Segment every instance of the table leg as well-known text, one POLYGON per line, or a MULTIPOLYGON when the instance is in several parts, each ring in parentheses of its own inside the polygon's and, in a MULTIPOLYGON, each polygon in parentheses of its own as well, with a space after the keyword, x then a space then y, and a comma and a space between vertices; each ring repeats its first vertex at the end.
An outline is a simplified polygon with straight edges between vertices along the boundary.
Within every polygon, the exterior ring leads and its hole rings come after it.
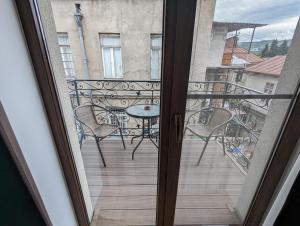
POLYGON ((141 135, 137 135, 132 137, 131 140, 131 144, 133 144, 133 139, 143 136, 142 133, 141 135))
POLYGON ((145 137, 142 137, 138 144, 136 146, 133 150, 132 155, 132 160, 134 160, 134 154, 135 152, 142 142, 144 138, 145 137))
POLYGON ((131 144, 133 139, 141 136, 142 137, 138 144, 136 146, 133 150, 132 155, 132 161, 134 158, 134 154, 138 147, 139 147, 145 136, 145 123, 143 118, 142 123, 142 135, 136 136, 134 136, 131 140, 131 144))
POLYGON ((155 148, 159 148, 159 146, 154 142, 156 141, 152 141, 154 140, 150 137, 152 136, 149 136, 150 141, 157 147, 155 148))
POLYGON ((152 136, 151 133, 150 123, 150 119, 148 119, 148 137, 151 142, 158 148, 158 146, 153 140, 151 136, 152 136))

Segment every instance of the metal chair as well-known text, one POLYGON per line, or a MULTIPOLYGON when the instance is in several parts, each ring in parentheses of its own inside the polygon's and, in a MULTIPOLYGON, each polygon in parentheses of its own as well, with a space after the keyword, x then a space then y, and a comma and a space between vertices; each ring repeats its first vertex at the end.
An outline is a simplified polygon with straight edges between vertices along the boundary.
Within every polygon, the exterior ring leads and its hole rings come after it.
POLYGON ((100 147, 100 141, 110 135, 119 130, 121 137, 124 149, 125 150, 126 148, 123 137, 122 131, 119 124, 118 117, 114 113, 107 109, 98 105, 93 104, 89 102, 88 104, 80 105, 74 109, 75 115, 76 120, 80 123, 83 131, 83 136, 89 136, 94 137, 103 163, 104 167, 106 167, 106 163, 100 147), (110 121, 113 118, 118 124, 111 124, 110 121))
POLYGON ((188 130, 193 134, 199 137, 206 143, 203 148, 197 163, 198 167, 211 137, 221 137, 222 140, 223 152, 225 156, 225 149, 224 138, 226 125, 231 121, 233 117, 232 113, 228 110, 223 108, 218 108, 212 107, 210 108, 205 108, 201 110, 197 111, 193 113, 189 116, 185 126, 184 133, 188 130))

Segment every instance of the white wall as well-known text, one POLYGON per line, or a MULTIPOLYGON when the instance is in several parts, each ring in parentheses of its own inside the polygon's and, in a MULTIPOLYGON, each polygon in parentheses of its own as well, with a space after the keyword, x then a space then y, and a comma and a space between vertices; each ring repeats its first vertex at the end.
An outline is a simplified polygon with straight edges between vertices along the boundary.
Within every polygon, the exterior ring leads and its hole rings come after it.
POLYGON ((57 154, 38 89, 34 76, 33 71, 15 9, 12 0, 1 0, 0 15, 0 26, 1 30, 0 43, 0 98, 24 155, 26 160, 40 193, 51 220, 54 226, 73 226, 77 225, 76 219, 57 154))
POLYGON ((245 84, 246 87, 257 90, 263 92, 264 92, 264 89, 267 82, 269 83, 273 83, 275 85, 273 90, 273 94, 275 92, 279 78, 279 76, 271 75, 257 74, 250 72, 244 72, 243 77, 244 75, 246 79, 245 84))

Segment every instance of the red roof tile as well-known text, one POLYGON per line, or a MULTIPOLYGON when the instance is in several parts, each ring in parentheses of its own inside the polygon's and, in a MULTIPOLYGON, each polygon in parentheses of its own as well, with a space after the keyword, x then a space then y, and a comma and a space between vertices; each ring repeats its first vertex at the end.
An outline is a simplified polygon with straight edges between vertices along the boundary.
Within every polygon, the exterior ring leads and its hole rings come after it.
POLYGON ((284 64, 286 57, 287 56, 276 56, 265 60, 264 61, 253 66, 249 67, 245 69, 246 71, 264 74, 274 75, 276 76, 280 76, 282 68, 284 64))
POLYGON ((255 64, 263 61, 263 59, 250 52, 250 53, 247 52, 249 51, 243 48, 234 48, 233 53, 236 57, 244 60, 250 63, 251 64, 255 64))

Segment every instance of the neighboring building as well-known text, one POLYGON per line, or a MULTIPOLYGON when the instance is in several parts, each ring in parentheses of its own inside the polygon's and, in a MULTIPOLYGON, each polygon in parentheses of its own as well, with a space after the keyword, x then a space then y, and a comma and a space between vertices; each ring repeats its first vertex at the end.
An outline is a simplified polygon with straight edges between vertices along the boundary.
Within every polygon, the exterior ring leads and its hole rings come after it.
POLYGON ((286 56, 276 56, 271 58, 270 58, 263 61, 253 66, 249 67, 245 69, 244 73, 246 76, 245 86, 265 93, 268 94, 273 94, 276 88, 281 72, 283 66, 286 58, 286 56))
MULTIPOLYGON (((161 67, 162 32, 163 0, 149 0, 133 1, 121 0, 99 1, 86 0, 76 1, 76 5, 80 3, 80 13, 82 17, 82 27, 80 32, 74 16, 76 10, 74 1, 62 0, 51 0, 54 17, 59 40, 59 44, 64 46, 60 48, 63 59, 67 78, 73 78, 141 80, 159 80, 161 67), (82 36, 79 34, 82 30, 82 36)), ((191 60, 190 76, 190 80, 197 81, 204 81, 207 67, 220 67, 222 63, 227 34, 240 29, 264 26, 260 24, 241 23, 213 22, 214 13, 216 0, 209 1, 198 1, 197 6, 195 25, 193 49, 191 60)))
MULTIPOLYGON (((161 68, 163 9, 163 0, 142 0, 138 1, 118 0, 101 1, 83 0, 74 2, 67 0, 51 0, 52 7, 62 59, 65 71, 65 77, 69 79, 93 79, 97 80, 110 79, 154 81, 161 80, 161 68), (76 19, 79 15, 80 20, 76 19)), ((227 40, 228 33, 243 29, 264 26, 264 24, 225 22, 213 22, 216 0, 209 1, 198 1, 197 5, 190 70, 190 81, 228 81, 231 77, 242 78, 241 71, 244 67, 263 61, 262 59, 242 48, 236 48, 236 36, 227 40), (224 56, 229 53, 229 63, 224 64, 224 56), (234 64, 238 61, 243 63, 234 64)), ((222 101, 214 101, 214 105, 219 106, 222 101)), ((214 91, 223 87, 214 87, 214 91)), ((118 117, 123 118, 123 115, 118 113, 118 117)))
MULTIPOLYGON (((113 79, 136 80, 156 80, 160 79, 161 63, 163 0, 150 0, 133 1, 121 0, 99 1, 75 1, 80 4, 82 17, 83 45, 80 41, 80 37, 74 16, 75 10, 75 2, 66 0, 51 0, 54 17, 60 45, 66 45, 61 50, 63 61, 68 60, 64 65, 67 78, 86 78, 84 67, 85 67, 81 48, 85 48, 87 59, 89 79, 113 79), (66 51, 68 55, 66 58, 66 51)), ((210 44, 215 5, 215 0, 199 2, 197 6, 196 26, 200 29, 195 29, 194 36, 194 50, 191 62, 192 69, 191 74, 191 79, 204 80, 210 44)))
POLYGON ((234 48, 232 58, 231 65, 240 65, 246 67, 250 67, 254 65, 263 61, 263 59, 245 49, 241 48, 234 48))
MULTIPOLYGON (((286 56, 275 56, 253 66, 246 68, 243 73, 244 81, 244 85, 248 88, 256 90, 262 92, 266 94, 274 94, 279 80, 284 63, 286 59, 286 56)), ((252 105, 251 109, 251 113, 248 115, 248 119, 253 120, 251 121, 256 121, 257 125, 256 126, 259 130, 262 129, 268 110, 260 107, 255 108, 255 105, 252 105)), ((266 100, 261 100, 259 105, 263 106, 266 100)), ((260 100, 255 100, 258 101, 260 100)))
POLYGON ((210 67, 217 67, 222 65, 225 66, 232 66, 232 60, 233 50, 238 49, 236 48, 237 44, 237 37, 236 35, 230 38, 227 38, 227 34, 231 32, 237 31, 242 29, 259 27, 264 26, 266 25, 264 24, 247 23, 227 22, 214 22, 213 25, 212 37, 210 38, 212 39, 210 47, 210 53, 209 57, 211 62, 207 65, 210 67))
POLYGON ((227 65, 245 67, 243 68, 248 67, 254 65, 263 61, 263 59, 256 55, 248 51, 247 49, 236 47, 237 43, 237 38, 238 37, 234 36, 227 39, 226 40, 223 58, 222 61, 222 65, 227 65))

